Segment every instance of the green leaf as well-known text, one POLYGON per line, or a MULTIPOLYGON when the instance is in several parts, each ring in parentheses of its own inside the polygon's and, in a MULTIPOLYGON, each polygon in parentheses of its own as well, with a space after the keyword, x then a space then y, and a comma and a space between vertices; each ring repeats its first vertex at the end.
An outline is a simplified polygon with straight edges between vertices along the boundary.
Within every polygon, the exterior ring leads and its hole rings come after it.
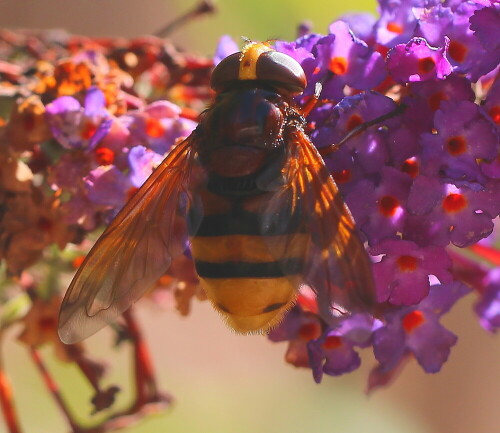
POLYGON ((26 293, 22 293, 7 301, 4 305, 2 305, 0 312, 0 329, 5 329, 6 328, 15 322, 23 318, 27 313, 32 303, 30 297, 26 293))

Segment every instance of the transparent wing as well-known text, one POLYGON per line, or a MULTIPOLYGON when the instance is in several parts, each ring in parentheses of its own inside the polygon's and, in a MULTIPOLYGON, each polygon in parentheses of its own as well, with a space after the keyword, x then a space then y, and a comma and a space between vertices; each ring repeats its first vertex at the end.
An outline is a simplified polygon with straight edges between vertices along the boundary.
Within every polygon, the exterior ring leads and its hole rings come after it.
POLYGON ((281 185, 275 191, 262 213, 262 231, 267 240, 270 250, 275 257, 285 257, 288 251, 302 249, 302 282, 310 286, 317 294, 320 313, 327 320, 332 317, 331 308, 333 306, 350 311, 367 311, 372 309, 375 303, 375 291, 371 265, 363 243, 356 232, 355 223, 319 153, 304 133, 299 129, 292 131, 288 144, 288 153, 287 162, 282 172, 281 185), (282 237, 272 236, 278 227, 281 232, 289 233, 284 242, 282 237))
POLYGON ((188 194, 187 188, 195 152, 192 143, 193 139, 189 138, 173 149, 142 186, 118 214, 95 244, 78 270, 69 287, 62 304, 59 316, 59 335, 62 341, 68 344, 79 341, 93 334, 112 321, 143 295, 169 267, 172 259, 183 252, 187 239, 186 218, 188 194))

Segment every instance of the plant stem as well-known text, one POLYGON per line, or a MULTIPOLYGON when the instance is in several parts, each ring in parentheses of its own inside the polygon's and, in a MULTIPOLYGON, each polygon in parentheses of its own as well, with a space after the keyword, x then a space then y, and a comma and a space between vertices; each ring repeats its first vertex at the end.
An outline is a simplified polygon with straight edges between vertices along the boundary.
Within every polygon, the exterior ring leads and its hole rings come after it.
POLYGON ((12 395, 12 388, 9 380, 3 368, 3 366, 0 362, 0 402, 4 416, 5 422, 7 426, 9 433, 21 433, 22 431, 19 424, 12 395))
POLYGON ((59 388, 57 384, 51 376, 42 359, 39 352, 35 348, 31 347, 30 352, 31 356, 43 379, 46 385, 67 421, 74 433, 78 433, 82 431, 78 425, 74 421, 60 393, 59 388))
POLYGON ((156 37, 164 38, 171 34, 179 27, 185 24, 191 20, 199 17, 206 14, 215 13, 215 6, 211 0, 203 0, 198 4, 191 10, 186 13, 175 19, 159 30, 153 33, 156 37))

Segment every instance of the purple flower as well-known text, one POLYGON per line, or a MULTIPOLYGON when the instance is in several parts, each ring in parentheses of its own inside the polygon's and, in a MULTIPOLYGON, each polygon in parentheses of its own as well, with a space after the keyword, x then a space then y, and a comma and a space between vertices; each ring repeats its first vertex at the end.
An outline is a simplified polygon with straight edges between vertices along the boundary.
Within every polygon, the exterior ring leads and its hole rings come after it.
POLYGON ((127 125, 130 132, 130 141, 129 146, 133 147, 137 145, 142 145, 161 155, 165 154, 175 143, 177 139, 187 137, 194 130, 196 123, 191 120, 181 117, 181 109, 176 105, 168 101, 157 101, 139 110, 131 112, 120 119, 127 125))
POLYGON ((500 134, 500 79, 498 75, 498 67, 497 70, 497 75, 493 78, 493 83, 486 96, 483 107, 486 113, 496 127, 497 132, 500 134))
MULTIPOLYGON (((355 128, 364 123, 393 110, 395 106, 391 99, 375 92, 365 92, 357 95, 346 97, 334 107, 324 106, 312 112, 308 120, 314 123, 314 129, 310 135, 314 144, 320 149, 338 142, 355 128)), ((387 146, 387 133, 374 128, 351 138, 337 151, 330 155, 325 156, 325 163, 331 171, 334 179, 342 183, 364 177, 368 174, 379 173, 389 158, 387 146)), ((389 122, 392 126, 400 122, 396 118, 389 122)), ((348 190, 343 188, 343 192, 347 194, 348 190)))
MULTIPOLYGON (((407 218, 404 230, 405 238, 412 240, 421 246, 432 245, 438 245, 445 246, 450 242, 459 247, 464 247, 472 244, 489 235, 493 229, 492 219, 496 216, 498 201, 487 199, 482 191, 477 192, 467 187, 458 188, 451 184, 439 184, 434 181, 434 188, 430 195, 423 182, 418 191, 414 187, 407 206, 414 209, 433 209, 429 212, 425 212, 421 215, 411 215, 407 218)), ((497 191, 491 193, 497 196, 497 191)))
POLYGON ((123 206, 127 199, 127 192, 133 186, 126 175, 119 171, 117 167, 111 165, 109 166, 101 166, 91 171, 84 180, 87 187, 88 195, 88 199, 93 203, 105 207, 109 207, 118 210, 123 206))
POLYGON ((375 16, 369 13, 358 13, 355 12, 342 15, 338 20, 345 22, 349 27, 357 38, 368 42, 374 38, 374 26, 376 22, 375 16))
POLYGON ((62 189, 73 194, 77 194, 81 190, 83 177, 87 175, 92 166, 91 162, 89 158, 82 158, 82 154, 71 152, 62 155, 56 165, 55 165, 50 168, 47 181, 51 188, 55 191, 59 189, 62 189))
MULTIPOLYGON (((496 131, 497 136, 500 136, 500 79, 497 77, 491 87, 482 107, 487 118, 490 119, 496 131)), ((483 161, 480 167, 483 173, 487 176, 494 179, 500 179, 500 156, 498 155, 491 161, 483 161)))
POLYGON ((397 238, 397 234, 404 227, 406 215, 406 203, 412 179, 402 172, 391 167, 384 167, 381 172, 380 181, 376 184, 367 180, 361 180, 352 188, 346 198, 346 202, 351 210, 359 227, 367 237, 370 245, 374 245, 387 238, 397 238))
POLYGON ((297 367, 310 367, 310 362, 307 343, 312 340, 318 338, 321 334, 321 323, 319 317, 311 312, 307 312, 297 305, 288 312, 283 320, 277 327, 272 329, 268 334, 268 338, 274 342, 288 341, 289 343, 285 358, 287 362, 297 367))
POLYGON ((164 156, 147 149, 143 146, 135 146, 129 151, 130 177, 131 182, 136 188, 140 187, 151 174, 154 168, 155 168, 161 163, 164 158, 164 156))
POLYGON ((424 173, 431 174, 440 173, 441 178, 453 181, 461 181, 477 182, 484 185, 486 179, 480 168, 478 161, 482 160, 491 161, 497 156, 500 142, 497 134, 490 122, 475 103, 467 101, 454 102, 448 101, 443 101, 439 110, 435 113, 434 124, 437 134, 426 133, 422 135, 424 173))
POLYGON ((414 36, 414 32, 417 25, 417 21, 413 11, 414 3, 401 0, 381 0, 379 4, 380 17, 375 27, 376 31, 376 38, 378 43, 386 47, 391 48, 398 44, 405 43, 414 36))
POLYGON ((276 41, 275 48, 279 51, 284 53, 290 56, 299 62, 306 72, 312 69, 307 65, 311 63, 306 61, 307 59, 314 60, 313 49, 317 42, 324 36, 319 34, 312 33, 308 33, 291 42, 281 41, 276 41))
MULTIPOLYGON (((431 115, 430 119, 433 120, 432 113, 441 108, 442 101, 452 101, 456 102, 467 101, 474 102, 475 98, 475 94, 471 88, 470 81, 465 78, 455 74, 451 74, 443 80, 429 80, 421 82, 413 82, 408 85, 411 91, 411 99, 406 100, 410 104, 414 104, 416 100, 420 100, 426 104, 418 108, 427 112, 431 111, 431 115)), ((430 131, 432 126, 420 129, 420 131, 430 131)))
POLYGON ((479 317, 480 323, 483 328, 490 332, 497 332, 500 328, 500 268, 497 268, 490 271, 486 277, 484 292, 481 295, 481 299, 476 303, 475 308, 476 313, 479 317))
POLYGON ((366 347, 370 344, 373 332, 382 325, 380 322, 367 315, 361 314, 356 314, 342 321, 337 328, 329 330, 322 334, 320 338, 309 341, 308 346, 309 358, 315 381, 320 384, 323 374, 336 376, 351 372, 359 367, 361 363, 361 359, 354 347, 366 347))
POLYGON ((330 35, 318 41, 315 48, 317 53, 316 60, 316 67, 314 73, 321 77, 328 71, 334 75, 324 83, 323 95, 327 98, 338 100, 344 96, 344 86, 348 86, 362 90, 370 89, 378 85, 385 77, 386 73, 382 56, 377 52, 369 48, 365 42, 355 36, 349 28, 348 24, 342 21, 336 21, 329 26, 330 35))
POLYGON ((434 79, 443 79, 452 72, 452 68, 446 57, 449 40, 445 38, 445 43, 443 48, 435 48, 430 46, 424 38, 413 38, 406 44, 401 44, 397 45, 388 53, 387 60, 387 66, 393 78, 400 83, 423 81, 434 79))
POLYGON ((499 3, 495 4, 492 4, 491 7, 487 7, 474 11, 473 15, 469 18, 470 24, 470 28, 483 46, 492 55, 497 57, 497 64, 500 60, 499 56, 500 54, 500 42, 499 38, 495 36, 497 34, 500 27, 500 14, 499 3))
POLYGON ((398 366, 408 353, 413 354, 423 369, 429 373, 437 373, 449 356, 451 347, 456 344, 457 337, 439 323, 440 317, 449 310, 455 302, 470 291, 462 284, 457 282, 443 285, 432 285, 430 295, 414 308, 406 308, 386 315, 386 325, 375 331, 373 338, 374 353, 381 366, 383 371, 387 372, 398 366))
POLYGON ((369 89, 380 83, 386 75, 383 59, 381 55, 368 47, 366 43, 356 37, 349 28, 348 24, 343 21, 336 21, 329 26, 330 34, 322 37, 314 34, 306 35, 295 42, 287 44, 277 43, 277 49, 290 55, 298 61, 304 69, 309 83, 304 94, 309 95, 314 92, 314 86, 317 81, 323 81, 322 97, 338 101, 344 96, 344 89, 345 85, 360 89, 369 89))
MULTIPOLYGON (((456 7, 448 7, 441 5, 428 9, 422 10, 418 17, 419 23, 419 36, 424 36, 431 45, 440 45, 446 35, 450 40, 448 52, 448 57, 456 73, 465 74, 471 81, 475 82, 483 75, 495 68, 499 60, 498 51, 493 55, 483 46, 478 38, 471 29, 469 20, 481 6, 470 2, 459 2, 456 7)), ((478 22, 482 21, 480 16, 478 22)))
POLYGON ((46 106, 46 112, 47 120, 54 136, 62 146, 68 149, 75 149, 79 148, 88 150, 92 150, 106 134, 110 128, 112 120, 111 116, 105 107, 105 97, 101 90, 95 87, 91 87, 87 91, 85 98, 83 108, 78 100, 70 96, 63 96, 58 98, 46 106))
POLYGON ((421 301, 428 295, 430 287, 429 276, 434 275, 443 283, 452 282, 452 277, 449 271, 451 267, 451 261, 443 248, 431 246, 420 249, 415 243, 408 241, 385 240, 369 250, 372 255, 384 255, 380 261, 373 266, 375 280, 377 287, 377 295, 379 303, 387 301, 395 305, 413 305, 421 301))
POLYGON ((239 51, 239 48, 235 41, 228 35, 224 35, 220 37, 217 45, 213 60, 215 67, 222 60, 229 55, 239 51))
POLYGON ((96 229, 98 223, 96 217, 99 207, 97 206, 88 199, 86 195, 78 194, 70 198, 68 201, 61 204, 61 208, 64 221, 66 224, 71 225, 78 226, 87 231, 91 231, 96 229))

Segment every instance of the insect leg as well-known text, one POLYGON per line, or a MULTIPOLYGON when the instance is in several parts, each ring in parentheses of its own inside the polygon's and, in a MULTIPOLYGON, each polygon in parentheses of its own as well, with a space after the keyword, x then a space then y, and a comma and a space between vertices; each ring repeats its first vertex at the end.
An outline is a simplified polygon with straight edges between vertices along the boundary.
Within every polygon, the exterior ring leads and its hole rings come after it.
POLYGON ((400 104, 393 110, 369 121, 363 123, 359 125, 354 128, 343 138, 337 143, 332 144, 328 146, 318 149, 322 157, 328 156, 332 153, 336 152, 340 147, 342 145, 354 136, 364 131, 370 127, 379 124, 384 121, 397 116, 403 113, 406 108, 406 104, 400 104))

